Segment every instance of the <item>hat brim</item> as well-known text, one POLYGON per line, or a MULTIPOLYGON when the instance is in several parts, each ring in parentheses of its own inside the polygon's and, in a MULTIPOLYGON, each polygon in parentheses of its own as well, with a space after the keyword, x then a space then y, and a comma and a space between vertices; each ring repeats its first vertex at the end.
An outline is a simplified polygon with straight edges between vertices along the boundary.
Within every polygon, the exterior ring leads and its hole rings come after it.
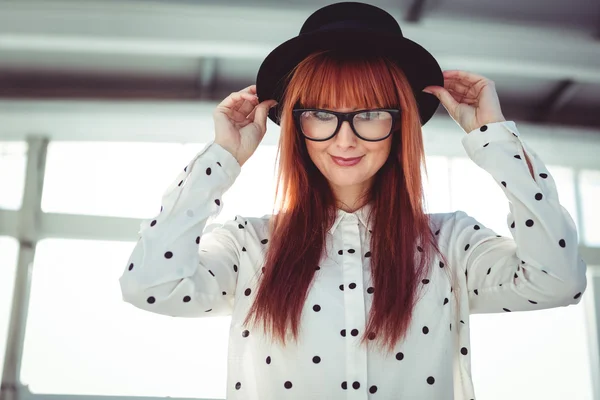
POLYGON ((256 80, 257 94, 260 101, 271 99, 276 99, 280 103, 269 110, 269 118, 279 126, 280 105, 286 84, 285 80, 290 71, 306 57, 315 51, 327 49, 346 49, 358 52, 366 49, 370 52, 384 55, 396 62, 405 74, 411 86, 417 102, 422 126, 430 119, 438 108, 440 102, 435 96, 420 91, 425 87, 431 85, 444 86, 444 80, 442 70, 433 56, 420 45, 397 34, 393 34, 368 31, 331 31, 313 33, 300 35, 289 40, 276 47, 264 60, 259 69, 256 80))

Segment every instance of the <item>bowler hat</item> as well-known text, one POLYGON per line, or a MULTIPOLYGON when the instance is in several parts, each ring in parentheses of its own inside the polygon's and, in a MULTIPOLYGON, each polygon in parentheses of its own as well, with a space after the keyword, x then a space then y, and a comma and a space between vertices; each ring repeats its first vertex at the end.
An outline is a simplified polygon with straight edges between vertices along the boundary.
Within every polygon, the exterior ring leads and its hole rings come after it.
POLYGON ((431 85, 444 86, 443 73, 435 58, 420 45, 404 37, 399 25, 393 16, 379 7, 359 2, 340 2, 323 7, 311 14, 301 27, 299 35, 282 43, 269 53, 260 66, 256 80, 257 95, 260 101, 271 99, 278 100, 278 105, 269 109, 269 118, 279 126, 280 120, 280 107, 285 89, 289 81, 290 73, 302 60, 315 51, 326 50, 349 51, 356 55, 376 54, 385 56, 401 68, 409 82, 416 100, 422 126, 432 117, 440 103, 438 97, 422 92, 423 88, 431 85))

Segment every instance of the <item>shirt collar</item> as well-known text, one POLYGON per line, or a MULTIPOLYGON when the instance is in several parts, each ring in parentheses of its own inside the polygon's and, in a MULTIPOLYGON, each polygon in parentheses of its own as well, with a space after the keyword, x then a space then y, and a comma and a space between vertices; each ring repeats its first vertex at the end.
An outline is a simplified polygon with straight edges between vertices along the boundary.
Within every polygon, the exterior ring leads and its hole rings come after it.
POLYGON ((369 215, 371 211, 372 207, 370 203, 368 203, 359 209, 352 213, 347 212, 341 209, 337 209, 336 219, 332 226, 328 232, 333 235, 342 219, 347 218, 351 215, 355 215, 363 226, 370 231, 372 228, 372 221, 369 221, 369 215))

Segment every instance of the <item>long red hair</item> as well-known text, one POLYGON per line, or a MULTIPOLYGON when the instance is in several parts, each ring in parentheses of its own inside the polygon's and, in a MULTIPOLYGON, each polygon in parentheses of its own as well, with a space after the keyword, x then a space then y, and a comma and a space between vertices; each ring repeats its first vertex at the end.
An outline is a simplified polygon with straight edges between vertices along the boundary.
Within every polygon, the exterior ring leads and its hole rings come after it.
POLYGON ((299 323, 306 298, 324 251, 326 235, 336 218, 337 202, 327 181, 309 157, 304 139, 295 126, 291 113, 297 103, 305 107, 334 108, 349 106, 369 108, 399 108, 403 113, 392 134, 391 150, 387 160, 376 174, 374 183, 363 201, 371 203, 372 232, 371 241, 371 278, 375 289, 368 322, 359 344, 366 345, 369 333, 375 333, 376 343, 391 352, 398 341, 404 338, 409 326, 422 279, 428 275, 431 262, 437 254, 448 265, 438 247, 426 213, 421 168, 426 175, 425 157, 418 108, 411 88, 401 69, 384 57, 357 57, 337 51, 321 51, 308 56, 288 76, 288 85, 281 104, 282 121, 278 153, 279 167, 274 212, 271 218, 269 245, 256 296, 244 323, 262 321, 263 330, 285 345, 289 326, 294 340, 298 341, 299 323))

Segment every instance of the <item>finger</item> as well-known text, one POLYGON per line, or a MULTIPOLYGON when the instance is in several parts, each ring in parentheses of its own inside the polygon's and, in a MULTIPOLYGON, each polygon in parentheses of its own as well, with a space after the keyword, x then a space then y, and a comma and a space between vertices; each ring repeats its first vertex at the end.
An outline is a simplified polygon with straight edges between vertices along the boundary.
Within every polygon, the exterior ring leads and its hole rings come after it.
POLYGON ((458 102, 456 100, 452 95, 452 94, 445 89, 443 88, 439 88, 439 89, 434 92, 434 93, 438 98, 444 107, 449 111, 454 109, 458 106, 458 102))
POLYGON ((240 112, 240 111, 229 108, 223 107, 217 107, 216 112, 219 114, 224 115, 231 120, 235 122, 240 123, 246 121, 247 117, 246 119, 247 114, 240 112))
POLYGON ((252 94, 240 92, 233 92, 223 100, 217 107, 224 107, 234 109, 238 109, 243 106, 245 100, 251 101, 254 96, 252 94))
POLYGON ((246 99, 238 109, 238 111, 246 115, 247 116, 256 106, 259 102, 258 98, 254 97, 254 95, 250 95, 251 97, 250 99, 246 99))
POLYGON ((269 109, 274 105, 278 103, 274 100, 267 100, 256 107, 254 112, 255 114, 254 119, 254 123, 258 125, 262 133, 266 132, 266 122, 268 115, 269 109))

